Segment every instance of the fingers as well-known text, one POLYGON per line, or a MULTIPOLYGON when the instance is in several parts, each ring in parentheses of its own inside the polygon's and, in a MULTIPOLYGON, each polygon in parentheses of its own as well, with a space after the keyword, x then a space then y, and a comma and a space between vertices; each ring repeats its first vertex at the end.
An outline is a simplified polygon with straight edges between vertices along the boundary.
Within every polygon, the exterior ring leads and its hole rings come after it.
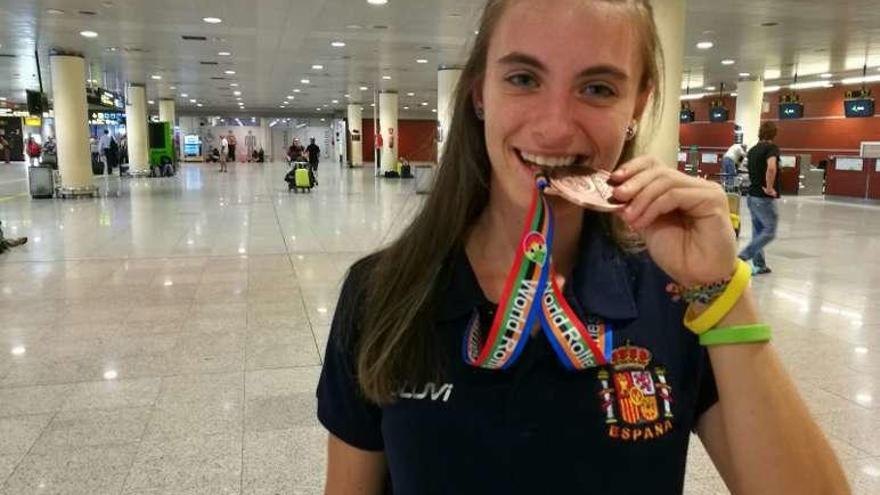
POLYGON ((666 189, 658 195, 647 206, 631 223, 632 227, 638 230, 643 229, 651 225, 660 217, 678 210, 685 212, 691 219, 701 219, 717 217, 723 222, 728 223, 730 222, 726 204, 719 204, 717 192, 711 188, 689 187, 666 189))

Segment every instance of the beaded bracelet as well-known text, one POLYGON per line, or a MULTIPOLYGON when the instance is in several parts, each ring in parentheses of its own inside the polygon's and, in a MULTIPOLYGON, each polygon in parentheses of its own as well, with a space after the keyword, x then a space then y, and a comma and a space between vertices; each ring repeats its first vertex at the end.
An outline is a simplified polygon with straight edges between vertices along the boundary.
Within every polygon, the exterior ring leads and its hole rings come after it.
POLYGON ((730 282, 732 277, 715 283, 690 287, 685 287, 675 283, 668 284, 665 291, 670 294, 673 301, 677 302, 681 300, 689 304, 694 302, 702 304, 708 304, 722 293, 730 282))

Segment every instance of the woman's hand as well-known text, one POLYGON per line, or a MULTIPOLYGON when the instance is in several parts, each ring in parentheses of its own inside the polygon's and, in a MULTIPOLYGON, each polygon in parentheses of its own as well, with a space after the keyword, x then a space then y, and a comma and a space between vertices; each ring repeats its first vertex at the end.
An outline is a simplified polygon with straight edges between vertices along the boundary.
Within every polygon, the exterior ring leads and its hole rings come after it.
POLYGON ((615 185, 613 198, 628 205, 617 213, 631 228, 643 236, 652 259, 671 277, 678 283, 685 286, 713 283, 731 277, 736 265, 737 246, 726 196, 719 184, 686 175, 662 164, 654 157, 642 156, 622 165, 612 174, 610 183, 615 185))

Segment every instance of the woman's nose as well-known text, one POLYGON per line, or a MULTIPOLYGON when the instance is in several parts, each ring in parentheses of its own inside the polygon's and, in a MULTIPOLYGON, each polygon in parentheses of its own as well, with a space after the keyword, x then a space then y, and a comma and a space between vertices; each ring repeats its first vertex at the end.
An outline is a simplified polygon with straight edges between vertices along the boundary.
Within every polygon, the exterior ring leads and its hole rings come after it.
POLYGON ((569 148, 574 139, 576 131, 574 120, 573 107, 574 103, 564 95, 558 94, 548 94, 536 112, 533 133, 538 145, 544 148, 561 149, 569 148))

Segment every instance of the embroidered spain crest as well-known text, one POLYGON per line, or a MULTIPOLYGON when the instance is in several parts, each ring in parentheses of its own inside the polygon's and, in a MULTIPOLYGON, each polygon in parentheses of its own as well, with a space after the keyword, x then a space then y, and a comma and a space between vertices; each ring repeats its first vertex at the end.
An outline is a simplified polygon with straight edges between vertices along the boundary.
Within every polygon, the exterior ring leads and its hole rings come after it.
POLYGON ((599 370, 598 377, 601 386, 600 395, 609 437, 624 441, 644 441, 663 436, 673 429, 672 388, 667 380, 665 368, 659 366, 651 367, 652 354, 648 349, 635 346, 629 342, 613 350, 610 369, 599 370))

